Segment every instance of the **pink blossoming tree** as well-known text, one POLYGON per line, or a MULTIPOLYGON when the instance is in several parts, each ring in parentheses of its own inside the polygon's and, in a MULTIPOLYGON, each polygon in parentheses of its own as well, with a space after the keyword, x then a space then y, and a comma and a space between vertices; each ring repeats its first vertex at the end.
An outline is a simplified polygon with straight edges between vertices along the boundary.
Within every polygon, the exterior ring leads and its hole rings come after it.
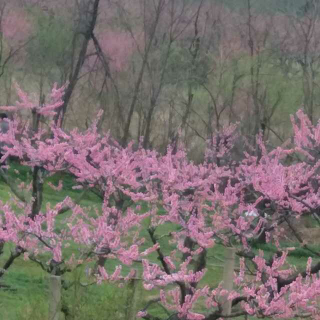
MULTIPOLYGON (((17 88, 20 101, 14 106, 1 107, 5 110, 15 112, 25 108, 32 113, 32 123, 22 127, 17 116, 9 124, 9 132, 0 135, 0 141, 7 143, 1 161, 13 156, 32 170, 31 186, 17 186, 5 169, 0 167, 0 174, 12 191, 12 198, 8 203, 0 202, 0 232, 1 250, 6 243, 14 243, 16 247, 2 269, 7 270, 21 254, 37 263, 50 274, 61 275, 79 265, 87 264, 90 276, 100 281, 123 281, 137 277, 135 265, 142 265, 142 280, 145 290, 158 290, 158 299, 152 300, 137 313, 140 318, 153 320, 160 319, 148 309, 154 303, 161 303, 171 319, 209 320, 246 315, 277 318, 310 317, 319 319, 320 276, 320 262, 314 264, 312 259, 320 255, 306 243, 292 223, 292 219, 299 219, 304 215, 310 215, 319 221, 319 165, 320 123, 314 126, 301 110, 292 119, 294 134, 292 141, 278 148, 270 148, 258 135, 256 144, 260 151, 246 152, 238 163, 230 159, 235 142, 240 137, 235 126, 223 128, 209 143, 205 161, 201 164, 191 163, 184 148, 168 148, 165 155, 139 147, 134 149, 132 143, 123 148, 109 136, 98 133, 98 118, 87 131, 64 131, 53 122, 43 129, 40 124, 43 117, 49 120, 61 106, 65 87, 59 88, 54 86, 47 103, 39 106, 32 97, 17 88), (225 290, 222 285, 215 286, 203 277, 210 272, 209 253, 218 245, 233 247, 240 258, 240 270, 233 278, 234 290, 225 290), (42 194, 47 178, 59 172, 72 175, 77 189, 84 189, 78 200, 67 198, 55 205, 44 204, 42 194), (288 258, 296 248, 284 246, 281 236, 285 225, 310 254, 304 270, 298 270, 290 264, 288 258), (81 196, 87 192, 95 192, 102 200, 94 210, 81 206, 81 196), (262 239, 278 248, 276 254, 268 258, 263 251, 257 253, 253 245, 262 239), (226 299, 231 302, 231 314, 223 314, 223 303, 226 299), (111 259, 117 261, 117 267, 111 270, 108 263, 111 259), (129 266, 130 272, 123 272, 123 266, 129 266), (21 188, 27 188, 30 194, 21 192, 21 188)), ((54 190, 62 190, 62 181, 58 186, 50 185, 54 190)))

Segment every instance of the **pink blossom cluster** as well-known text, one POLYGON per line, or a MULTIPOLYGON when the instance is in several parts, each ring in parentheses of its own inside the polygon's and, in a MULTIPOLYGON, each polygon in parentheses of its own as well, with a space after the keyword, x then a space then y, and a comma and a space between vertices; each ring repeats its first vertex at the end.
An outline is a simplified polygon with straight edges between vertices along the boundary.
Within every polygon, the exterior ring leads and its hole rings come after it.
MULTIPOLYGON (((320 315, 318 300, 320 296, 319 264, 313 264, 309 258, 306 269, 298 272, 287 261, 292 249, 282 248, 280 236, 282 232, 281 225, 289 219, 299 219, 302 215, 311 214, 317 217, 317 211, 320 205, 319 188, 319 162, 315 152, 320 142, 319 125, 313 126, 300 110, 293 120, 294 142, 292 146, 285 145, 269 151, 262 140, 258 138, 262 156, 246 153, 241 161, 233 165, 212 162, 212 154, 218 158, 229 154, 235 141, 236 127, 225 128, 208 146, 207 160, 200 164, 195 164, 188 159, 186 151, 181 148, 175 153, 169 145, 165 155, 139 147, 136 151, 131 144, 123 148, 108 135, 100 134, 97 129, 97 120, 85 133, 75 129, 69 133, 54 125, 47 129, 30 130, 30 126, 21 127, 17 119, 9 122, 9 132, 0 135, 0 140, 7 143, 2 161, 9 157, 18 158, 22 164, 42 170, 38 182, 43 184, 47 178, 58 172, 68 173, 74 177, 75 188, 96 192, 102 199, 93 210, 82 206, 68 197, 54 206, 46 204, 34 215, 34 198, 21 197, 17 199, 13 197, 8 203, 0 202, 0 242, 13 243, 24 252, 25 257, 35 261, 42 265, 56 263, 62 271, 77 265, 99 263, 94 271, 97 282, 127 280, 138 275, 133 267, 138 263, 143 266, 142 281, 146 290, 159 289, 159 301, 168 310, 177 314, 178 318, 194 320, 222 318, 222 300, 226 298, 233 303, 233 315, 246 314, 269 317, 288 318, 306 315, 316 318, 320 315), (234 277, 234 291, 224 290, 221 285, 214 287, 203 281, 208 271, 208 253, 217 244, 236 247, 238 255, 244 257, 240 262, 240 272, 234 277), (267 241, 276 244, 279 253, 267 259, 261 251, 257 256, 252 248, 251 243, 264 233, 267 241), (252 260, 254 277, 247 277, 247 259, 252 260), (115 270, 108 269, 108 262, 111 258, 119 263, 115 270), (130 274, 123 274, 123 265, 131 266, 130 274), (295 161, 287 161, 298 155, 306 156, 295 161), (170 230, 167 235, 158 230, 170 230)), ((45 106, 38 106, 31 97, 18 88, 19 102, 13 107, 1 108, 12 111, 26 109, 46 117, 52 116, 63 103, 64 88, 54 86, 49 101, 45 106)), ((146 308, 137 314, 144 319, 153 319, 146 308)), ((47 184, 57 192, 63 189, 63 182, 58 185, 47 184)), ((34 186, 19 185, 27 191, 34 186)))

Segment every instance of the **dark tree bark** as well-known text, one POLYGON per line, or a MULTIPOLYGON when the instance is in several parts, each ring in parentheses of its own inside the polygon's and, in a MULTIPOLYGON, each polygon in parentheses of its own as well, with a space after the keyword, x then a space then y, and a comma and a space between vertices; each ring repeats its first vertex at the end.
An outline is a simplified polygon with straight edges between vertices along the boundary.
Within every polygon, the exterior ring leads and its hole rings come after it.
POLYGON ((77 60, 75 64, 75 68, 72 67, 71 72, 69 76, 69 83, 66 89, 64 97, 64 102, 62 106, 56 114, 55 119, 56 125, 59 121, 61 127, 64 121, 66 112, 71 98, 76 85, 79 79, 80 72, 85 61, 88 47, 89 43, 93 36, 93 33, 95 28, 99 10, 99 4, 100 0, 90 0, 83 8, 79 8, 80 13, 83 17, 82 24, 79 29, 78 34, 75 34, 75 37, 82 35, 84 39, 83 40, 80 51, 78 55, 77 60))

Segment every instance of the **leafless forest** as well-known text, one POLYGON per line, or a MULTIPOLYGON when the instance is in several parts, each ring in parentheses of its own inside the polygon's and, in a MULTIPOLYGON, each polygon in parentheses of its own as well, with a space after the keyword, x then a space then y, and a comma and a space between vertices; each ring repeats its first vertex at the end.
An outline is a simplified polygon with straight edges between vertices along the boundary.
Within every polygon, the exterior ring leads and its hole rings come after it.
POLYGON ((144 148, 155 148, 161 151, 170 143, 182 142, 186 145, 193 159, 198 160, 202 158, 205 142, 221 127, 232 122, 238 122, 242 131, 249 139, 261 130, 265 139, 275 144, 285 141, 289 134, 290 115, 302 107, 314 123, 319 118, 320 22, 320 3, 316 0, 103 0, 0 0, 0 39, 0 104, 12 105, 16 100, 14 82, 19 83, 24 90, 33 91, 40 103, 44 102, 49 89, 55 81, 60 85, 69 82, 60 115, 66 129, 77 127, 83 129, 89 126, 100 109, 105 110, 99 126, 101 130, 108 131, 124 146, 131 140, 142 141, 144 148))

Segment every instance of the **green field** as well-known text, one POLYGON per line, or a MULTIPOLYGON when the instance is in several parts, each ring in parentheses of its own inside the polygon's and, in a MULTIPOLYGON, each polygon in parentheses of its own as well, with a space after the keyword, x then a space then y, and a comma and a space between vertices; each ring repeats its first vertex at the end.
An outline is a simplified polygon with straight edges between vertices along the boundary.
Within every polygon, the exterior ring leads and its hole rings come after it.
MULTIPOLYGON (((134 312, 145 305, 151 299, 157 297, 157 291, 148 291, 142 290, 141 280, 136 282, 135 293, 137 303, 133 302, 133 284, 131 283, 122 288, 120 288, 113 284, 107 284, 83 286, 88 280, 85 275, 84 266, 66 274, 63 278, 65 285, 68 289, 63 290, 63 308, 67 314, 66 319, 92 320, 113 319, 128 319, 130 312, 134 312)), ((16 320, 23 319, 42 320, 48 318, 48 274, 32 261, 26 261, 20 256, 6 274, 0 280, 0 300, 1 320, 16 320)), ((214 287, 222 280, 224 248, 217 245, 208 252, 208 271, 202 282, 214 287)), ((68 195, 75 199, 80 191, 71 191, 72 181, 69 177, 54 176, 50 181, 56 184, 60 178, 64 178, 64 189, 60 192, 52 191, 49 187, 45 187, 44 194, 44 207, 48 201, 53 204, 58 202, 68 195)), ((305 249, 300 249, 291 254, 289 261, 299 267, 304 268, 309 254, 305 249)), ((99 205, 99 199, 93 194, 88 193, 80 204, 89 208, 99 205)), ((7 201, 10 197, 10 189, 0 180, 0 200, 7 201)), ((166 313, 158 304, 154 304, 149 310, 155 309, 156 313, 160 319, 166 319, 166 313)), ((256 250, 263 249, 268 256, 276 252, 276 248, 268 245, 256 246, 256 250)), ((165 225, 155 231, 158 235, 165 234, 174 228, 172 225, 165 225)), ((0 269, 9 255, 11 247, 7 243, 4 255, 0 256, 0 269)), ((27 169, 19 167, 20 174, 18 178, 26 182, 29 178, 27 169)), ((167 243, 160 241, 163 251, 168 253, 171 249, 167 243)), ((117 262, 108 260, 107 270, 112 270, 117 262)), ((141 265, 137 264, 133 266, 141 273, 141 265)), ((11 174, 12 178, 17 177, 12 168, 11 174)), ((145 230, 143 236, 148 240, 148 235, 145 230)), ((152 245, 147 240, 146 247, 152 245)), ((151 258, 157 260, 155 254, 151 258)), ((129 268, 123 268, 125 273, 129 268)), ((78 248, 74 247, 69 250, 75 250, 78 248)), ((292 243, 287 245, 292 246, 292 243)))

